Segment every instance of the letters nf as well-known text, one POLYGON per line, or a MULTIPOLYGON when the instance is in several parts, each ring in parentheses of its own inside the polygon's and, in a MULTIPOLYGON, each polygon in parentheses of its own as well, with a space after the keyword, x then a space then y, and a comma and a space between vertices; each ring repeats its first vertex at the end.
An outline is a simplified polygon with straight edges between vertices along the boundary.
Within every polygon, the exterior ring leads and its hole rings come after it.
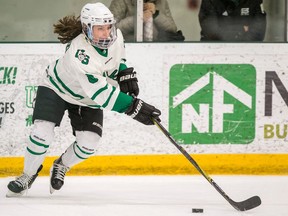
POLYGON ((173 136, 179 143, 188 144, 249 144, 255 139, 255 118, 256 84, 256 71, 253 65, 245 64, 186 64, 176 64, 170 68, 169 95, 169 130, 173 136))

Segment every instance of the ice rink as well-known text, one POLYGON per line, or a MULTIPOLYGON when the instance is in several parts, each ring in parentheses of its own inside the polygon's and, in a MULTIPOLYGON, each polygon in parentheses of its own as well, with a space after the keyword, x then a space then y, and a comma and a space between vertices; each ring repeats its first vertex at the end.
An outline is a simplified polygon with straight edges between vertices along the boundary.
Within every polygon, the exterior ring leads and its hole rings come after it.
POLYGON ((262 205, 249 211, 243 212, 238 212, 210 185, 208 181, 201 176, 196 175, 194 176, 118 176, 66 177, 65 184, 61 191, 57 191, 52 195, 49 194, 49 181, 48 177, 39 177, 27 194, 19 198, 6 198, 7 183, 14 178, 0 178, 0 203, 1 215, 10 216, 22 215, 61 216, 88 216, 92 215, 107 216, 184 216, 193 215, 218 216, 288 216, 288 176, 211 176, 218 185, 235 201, 241 201, 257 194, 262 200, 262 205), (203 208, 205 213, 192 213, 192 208, 203 208))

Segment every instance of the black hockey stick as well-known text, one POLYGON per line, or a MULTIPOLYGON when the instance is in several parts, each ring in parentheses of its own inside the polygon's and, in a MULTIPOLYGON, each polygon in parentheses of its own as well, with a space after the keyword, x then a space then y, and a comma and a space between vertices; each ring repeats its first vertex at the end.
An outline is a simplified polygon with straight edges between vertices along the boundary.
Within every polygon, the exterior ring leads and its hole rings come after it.
POLYGON ((212 178, 203 171, 197 163, 187 152, 184 148, 179 145, 168 131, 164 128, 160 122, 153 118, 152 119, 155 125, 159 127, 159 128, 165 135, 170 141, 173 145, 177 147, 177 148, 189 161, 207 180, 230 204, 237 210, 240 211, 244 211, 252 209, 260 205, 261 204, 261 200, 259 196, 254 196, 246 200, 240 202, 236 202, 231 199, 216 183, 212 178))

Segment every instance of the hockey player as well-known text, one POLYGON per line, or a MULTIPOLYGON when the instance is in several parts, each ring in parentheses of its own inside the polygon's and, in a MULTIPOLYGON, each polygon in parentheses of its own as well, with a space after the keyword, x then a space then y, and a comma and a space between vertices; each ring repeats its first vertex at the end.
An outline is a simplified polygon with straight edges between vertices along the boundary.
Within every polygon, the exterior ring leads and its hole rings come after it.
POLYGON ((54 137, 54 126, 59 126, 65 111, 68 110, 72 128, 76 139, 59 158, 55 160, 50 171, 50 193, 60 189, 63 185, 66 172, 75 165, 83 161, 93 154, 96 146, 102 134, 103 116, 103 108, 125 114, 146 125, 153 125, 151 118, 159 119, 161 112, 153 106, 146 103, 140 99, 135 98, 139 92, 135 69, 126 67, 125 60, 124 41, 120 30, 116 30, 114 16, 106 6, 101 3, 93 3, 84 5, 81 11, 80 19, 73 16, 63 17, 54 27, 54 32, 59 34, 59 38, 62 43, 68 43, 65 54, 47 68, 43 84, 38 87, 33 117, 34 124, 29 139, 25 154, 24 170, 22 175, 9 183, 7 196, 19 196, 29 189, 41 170, 45 155, 54 137), (117 81, 120 88, 116 87, 117 81))

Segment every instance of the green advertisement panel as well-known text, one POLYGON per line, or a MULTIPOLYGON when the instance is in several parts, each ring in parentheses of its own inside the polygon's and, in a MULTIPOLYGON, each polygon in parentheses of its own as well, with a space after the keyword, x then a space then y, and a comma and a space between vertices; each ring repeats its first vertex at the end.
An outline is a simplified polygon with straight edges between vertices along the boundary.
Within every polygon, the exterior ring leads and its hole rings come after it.
POLYGON ((254 66, 249 64, 176 64, 171 67, 169 76, 169 131, 178 142, 182 144, 249 144, 255 139, 255 112, 256 90, 256 71, 254 66))

